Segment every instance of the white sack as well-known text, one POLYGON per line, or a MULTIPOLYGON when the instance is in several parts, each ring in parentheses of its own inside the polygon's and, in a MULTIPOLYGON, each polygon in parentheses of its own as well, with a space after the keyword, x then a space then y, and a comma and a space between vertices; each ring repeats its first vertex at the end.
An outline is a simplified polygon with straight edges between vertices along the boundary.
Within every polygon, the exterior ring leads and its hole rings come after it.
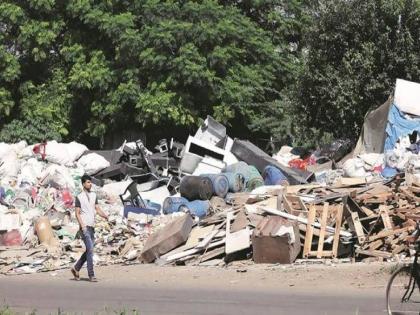
POLYGON ((345 173, 346 176, 354 178, 355 177, 366 177, 368 174, 365 169, 364 166, 364 162, 362 159, 358 158, 354 158, 346 161, 343 165, 343 169, 345 173))
POLYGON ((83 168, 88 175, 93 175, 106 168, 110 166, 110 164, 105 158, 98 154, 94 153, 90 153, 80 158, 77 163, 78 166, 83 168))
POLYGON ((10 150, 7 154, 0 159, 0 177, 10 179, 8 178, 12 178, 16 179, 19 172, 20 166, 20 161, 19 161, 16 153, 14 150, 10 150))
POLYGON ((68 153, 69 153, 69 157, 72 161, 73 162, 77 161, 87 150, 88 152, 88 148, 84 145, 73 141, 73 142, 70 143, 66 145, 68 153))
POLYGON ((40 185, 44 186, 49 185, 55 188, 60 189, 67 188, 71 190, 75 190, 75 183, 67 168, 63 166, 55 165, 50 165, 41 175, 40 185))
POLYGON ((41 176, 43 169, 43 163, 34 158, 32 158, 25 162, 23 163, 21 168, 20 173, 18 176, 18 180, 19 184, 23 182, 26 182, 32 184, 36 184, 41 177, 41 176))

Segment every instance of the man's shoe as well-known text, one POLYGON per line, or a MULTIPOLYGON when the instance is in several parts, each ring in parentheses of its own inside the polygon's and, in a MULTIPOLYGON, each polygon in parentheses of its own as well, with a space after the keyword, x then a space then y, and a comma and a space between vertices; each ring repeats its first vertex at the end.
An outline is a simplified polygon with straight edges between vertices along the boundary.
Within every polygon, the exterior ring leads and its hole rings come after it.
POLYGON ((80 279, 80 277, 79 272, 74 269, 74 267, 71 268, 71 273, 73 274, 74 278, 74 280, 79 281, 80 279))
POLYGON ((98 281, 96 277, 89 277, 89 281, 92 282, 98 282, 98 281))

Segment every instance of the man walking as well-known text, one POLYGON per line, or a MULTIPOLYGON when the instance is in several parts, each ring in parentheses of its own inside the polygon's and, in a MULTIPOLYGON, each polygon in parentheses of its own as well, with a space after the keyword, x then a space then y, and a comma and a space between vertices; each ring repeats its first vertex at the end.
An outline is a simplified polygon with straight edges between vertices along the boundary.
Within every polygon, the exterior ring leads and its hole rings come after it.
POLYGON ((87 266, 89 281, 93 282, 97 282, 93 268, 94 238, 95 216, 96 213, 108 221, 108 216, 102 211, 98 205, 97 195, 91 191, 92 184, 90 175, 83 175, 81 179, 83 190, 76 198, 75 203, 75 207, 76 217, 78 221, 83 240, 86 248, 86 250, 76 263, 71 269, 73 275, 75 280, 80 280, 79 272, 84 264, 87 261, 87 266))

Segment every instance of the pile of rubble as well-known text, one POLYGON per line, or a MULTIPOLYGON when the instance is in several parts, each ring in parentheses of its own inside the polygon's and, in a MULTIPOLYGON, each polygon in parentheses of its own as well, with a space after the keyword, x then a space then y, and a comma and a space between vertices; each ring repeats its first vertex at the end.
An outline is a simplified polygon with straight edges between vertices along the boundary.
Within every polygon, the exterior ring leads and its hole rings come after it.
POLYGON ((409 256, 411 252, 404 241, 415 228, 415 220, 419 219, 420 183, 418 155, 403 151, 403 138, 394 154, 352 154, 350 141, 339 140, 310 153, 300 148, 284 147, 272 157, 249 141, 229 138, 224 127, 209 116, 196 134, 189 137, 185 145, 172 141, 162 140, 153 154, 140 141, 125 143, 118 149, 105 151, 90 151, 79 143, 62 144, 53 141, 29 146, 23 142, 16 144, 0 144, 0 273, 17 274, 68 268, 83 252, 83 243, 78 235, 79 228, 74 213, 74 198, 81 190, 80 178, 84 174, 91 175, 101 208, 111 216, 108 222, 99 220, 96 227, 95 263, 99 265, 122 263, 155 262, 160 265, 173 264, 222 265, 238 259, 251 259, 257 263, 292 263, 298 258, 341 258, 393 260, 409 256))

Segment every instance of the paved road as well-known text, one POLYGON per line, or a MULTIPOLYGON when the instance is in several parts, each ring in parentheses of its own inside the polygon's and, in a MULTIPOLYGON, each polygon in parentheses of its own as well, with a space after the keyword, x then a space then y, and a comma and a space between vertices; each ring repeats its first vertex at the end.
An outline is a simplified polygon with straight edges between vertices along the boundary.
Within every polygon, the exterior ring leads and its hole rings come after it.
POLYGON ((344 290, 340 292, 323 292, 321 288, 314 283, 312 290, 301 290, 281 288, 276 292, 272 290, 227 288, 196 288, 180 283, 178 287, 166 287, 164 281, 157 284, 144 283, 112 285, 106 282, 90 283, 83 281, 77 282, 66 279, 57 280, 45 274, 45 280, 26 276, 10 277, 1 277, 0 282, 0 300, 2 304, 6 303, 15 311, 28 311, 36 309, 38 314, 52 313, 57 314, 59 308, 67 313, 89 314, 97 312, 112 313, 136 309, 139 314, 198 314, 202 315, 229 314, 251 315, 290 314, 354 315, 365 314, 384 314, 384 296, 382 290, 373 290, 366 293, 355 292, 351 293, 344 290))

